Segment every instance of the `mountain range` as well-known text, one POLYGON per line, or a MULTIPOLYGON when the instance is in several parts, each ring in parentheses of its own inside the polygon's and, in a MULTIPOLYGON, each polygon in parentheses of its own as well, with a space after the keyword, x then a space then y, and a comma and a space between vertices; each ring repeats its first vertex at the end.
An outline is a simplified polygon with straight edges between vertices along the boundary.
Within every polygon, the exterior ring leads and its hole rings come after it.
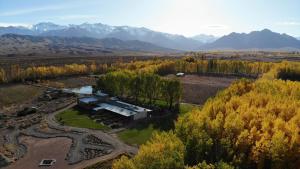
POLYGON ((212 35, 201 34, 191 37, 193 39, 201 42, 205 44, 206 43, 211 43, 217 40, 219 37, 214 36, 212 35))
POLYGON ((286 34, 281 34, 270 31, 272 30, 265 29, 261 31, 254 31, 247 34, 245 33, 236 33, 234 32, 228 35, 224 36, 209 44, 206 44, 200 47, 200 49, 205 50, 218 49, 223 50, 227 49, 242 50, 261 49, 268 50, 299 50, 300 48, 300 41, 293 37, 286 34))
POLYGON ((162 47, 167 48, 179 50, 196 50, 200 46, 204 44, 201 41, 190 38, 185 37, 181 35, 177 35, 159 32, 153 31, 149 29, 145 28, 141 28, 125 26, 111 26, 99 23, 93 24, 85 23, 78 25, 73 25, 63 26, 48 22, 43 22, 32 26, 31 28, 21 27, 0 27, 0 35, 11 33, 12 34, 30 35, 39 36, 47 36, 70 37, 87 37, 100 39, 107 38, 114 38, 126 41, 131 40, 137 40, 155 44, 162 47))
MULTIPOLYGON (((202 34, 191 37, 160 32, 141 27, 141 28, 126 26, 112 26, 99 23, 92 24, 88 23, 85 23, 77 25, 60 25, 48 22, 42 22, 29 27, 14 26, 6 27, 0 27, 0 35, 11 34, 35 36, 49 42, 49 38, 53 45, 55 37, 60 41, 64 41, 70 43, 70 39, 76 40, 77 44, 83 43, 83 46, 87 45, 93 38, 97 45, 98 43, 102 49, 107 48, 109 50, 113 49, 124 50, 151 51, 150 50, 165 52, 175 51, 206 50, 227 49, 232 50, 249 50, 253 49, 266 50, 291 50, 300 50, 300 41, 293 37, 286 34, 281 34, 270 31, 272 30, 265 29, 261 31, 255 31, 248 33, 236 33, 234 32, 219 38, 212 35, 208 35, 202 34), (107 41, 109 38, 111 42, 110 45, 106 45, 103 41, 107 41), (135 49, 133 45, 136 45, 135 49)), ((31 43, 29 42, 27 37, 27 43, 31 43)), ((30 39, 35 39, 32 36, 30 39)), ((23 39, 20 36, 19 39, 23 39)))
POLYGON ((35 56, 54 55, 97 55, 105 53, 122 52, 128 52, 132 51, 137 52, 156 52, 160 53, 162 52, 167 53, 172 52, 173 54, 176 50, 164 48, 150 43, 136 40, 132 40, 124 41, 119 39, 113 38, 98 39, 94 38, 84 37, 62 37, 48 36, 50 37, 42 36, 25 35, 9 34, 4 35, 0 36, 0 55, 6 56, 23 55, 35 56))

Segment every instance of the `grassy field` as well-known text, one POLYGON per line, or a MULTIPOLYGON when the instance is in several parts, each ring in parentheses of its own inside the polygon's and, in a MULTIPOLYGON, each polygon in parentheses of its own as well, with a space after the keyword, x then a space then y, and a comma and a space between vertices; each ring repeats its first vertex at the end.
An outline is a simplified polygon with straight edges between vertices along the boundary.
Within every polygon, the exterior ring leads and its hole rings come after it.
POLYGON ((83 128, 94 129, 105 130, 109 130, 110 128, 106 126, 101 124, 94 121, 86 114, 79 111, 75 109, 70 109, 56 115, 55 117, 57 121, 64 125, 76 127, 83 128))
POLYGON ((194 109, 201 109, 201 106, 193 104, 183 103, 180 104, 179 116, 181 116, 189 112, 194 109))
POLYGON ((156 129, 154 129, 153 124, 150 124, 146 125, 139 125, 133 128, 125 130, 119 133, 118 132, 118 137, 123 141, 129 144, 134 145, 139 145, 143 144, 148 140, 149 140, 152 134, 156 129))
MULTIPOLYGON (((167 131, 174 128, 174 121, 177 117, 166 117, 166 118, 155 120, 145 123, 140 123, 133 127, 134 128, 127 129, 119 133, 118 132, 118 137, 123 141, 129 144, 135 145, 139 145, 143 144, 150 139, 154 131, 167 131)), ((199 108, 198 106, 190 104, 185 103, 180 105, 180 109, 179 116, 181 116, 195 108, 199 108)))
POLYGON ((19 84, 21 85, 16 85, 6 86, 0 87, 0 108, 2 107, 9 106, 15 104, 21 104, 25 102, 29 101, 41 95, 44 89, 37 87, 27 85, 23 85, 19 84))

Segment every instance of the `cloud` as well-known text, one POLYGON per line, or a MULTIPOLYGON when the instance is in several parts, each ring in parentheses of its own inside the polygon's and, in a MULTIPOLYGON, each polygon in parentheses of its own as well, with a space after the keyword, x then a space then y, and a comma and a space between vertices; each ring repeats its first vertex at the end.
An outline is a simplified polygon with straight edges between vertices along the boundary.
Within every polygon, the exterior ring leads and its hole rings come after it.
POLYGON ((90 19, 95 19, 98 17, 95 15, 66 15, 64 16, 59 16, 58 19, 63 20, 68 20, 83 19, 87 20, 90 19))
POLYGON ((283 22, 279 22, 275 23, 278 25, 289 26, 300 26, 300 22, 294 21, 287 21, 283 22))
POLYGON ((226 25, 217 24, 215 25, 206 25, 205 28, 210 29, 219 29, 217 30, 223 29, 227 29, 230 27, 226 25))

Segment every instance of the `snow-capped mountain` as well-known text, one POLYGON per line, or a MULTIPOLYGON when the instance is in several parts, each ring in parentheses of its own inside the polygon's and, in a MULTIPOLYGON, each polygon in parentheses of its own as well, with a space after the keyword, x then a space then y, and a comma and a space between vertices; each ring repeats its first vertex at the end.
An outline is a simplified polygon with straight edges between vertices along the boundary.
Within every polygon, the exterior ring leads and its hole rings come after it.
POLYGON ((149 29, 145 28, 141 28, 126 26, 112 26, 99 23, 92 24, 88 23, 84 23, 79 25, 73 25, 63 26, 48 22, 44 22, 33 25, 31 28, 19 27, 0 27, 0 35, 10 33, 26 35, 52 36, 67 37, 88 37, 101 39, 104 38, 116 38, 122 40, 137 40, 152 43, 159 46, 172 49, 183 50, 194 50, 198 48, 202 45, 202 42, 189 38, 183 36, 153 31, 149 29))
POLYGON ((27 35, 34 35, 36 34, 35 31, 34 31, 31 29, 26 27, 20 26, 9 26, 7 27, 0 27, 0 35, 7 34, 12 34, 27 35))
POLYGON ((32 26, 31 30, 37 32, 37 33, 41 33, 54 30, 59 30, 67 28, 67 26, 63 26, 59 25, 49 22, 43 22, 36 24, 32 26))
POLYGON ((5 56, 9 55, 36 56, 53 56, 57 55, 62 56, 98 56, 102 54, 111 54, 121 52, 139 52, 162 53, 174 53, 178 52, 177 50, 169 49, 154 45, 153 44, 136 40, 125 41, 113 38, 98 39, 86 37, 49 37, 26 35, 6 34, 0 36, 0 55, 5 56))
POLYGON ((100 35, 104 36, 111 32, 115 29, 115 27, 99 23, 94 24, 84 23, 83 24, 77 25, 70 25, 70 27, 76 27, 87 30, 87 31, 96 33, 100 35))
POLYGON ((211 43, 217 40, 218 38, 218 37, 211 35, 201 34, 199 35, 198 35, 191 37, 193 39, 199 41, 203 43, 211 43))

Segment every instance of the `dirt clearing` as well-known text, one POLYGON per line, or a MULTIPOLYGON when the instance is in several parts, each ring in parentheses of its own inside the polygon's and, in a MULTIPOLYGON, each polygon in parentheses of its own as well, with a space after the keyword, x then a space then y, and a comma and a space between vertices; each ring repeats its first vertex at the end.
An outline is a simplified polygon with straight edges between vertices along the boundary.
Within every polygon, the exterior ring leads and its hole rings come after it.
POLYGON ((41 95, 44 90, 43 88, 36 87, 28 85, 18 84, 14 85, 5 85, 0 87, 0 113, 2 109, 4 112, 9 112, 10 109, 14 109, 13 108, 22 106, 24 104, 29 103, 36 98, 41 95))
POLYGON ((219 77, 205 76, 191 75, 187 75, 183 77, 180 77, 180 81, 182 82, 183 89, 183 93, 182 102, 191 103, 196 104, 203 105, 207 99, 216 95, 218 91, 222 90, 226 88, 233 82, 239 78, 229 77, 219 77))
POLYGON ((26 155, 15 163, 7 167, 6 169, 38 169, 42 168, 53 169, 65 169, 72 168, 72 166, 69 166, 66 160, 65 159, 68 152, 70 148, 72 141, 71 139, 65 138, 56 138, 42 139, 31 137, 26 137, 28 136, 24 137, 20 138, 21 143, 25 144, 27 148, 27 152, 26 155), (52 166, 48 167, 39 167, 39 163, 40 163, 42 159, 56 159, 56 163, 52 166))
POLYGON ((46 86, 58 88, 76 88, 78 87, 95 85, 96 83, 96 79, 94 77, 84 76, 81 76, 77 77, 70 77, 62 78, 58 79, 46 80, 41 81, 40 85, 46 86))

